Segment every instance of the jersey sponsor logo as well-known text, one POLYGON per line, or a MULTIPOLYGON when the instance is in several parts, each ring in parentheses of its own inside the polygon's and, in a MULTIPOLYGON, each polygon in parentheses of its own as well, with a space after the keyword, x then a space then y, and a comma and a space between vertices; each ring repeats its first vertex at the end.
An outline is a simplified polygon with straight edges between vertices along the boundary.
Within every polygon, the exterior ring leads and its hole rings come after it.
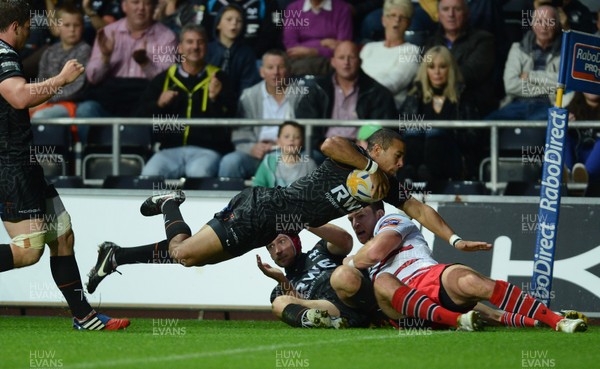
POLYGON ((3 54, 14 54, 16 55, 17 53, 10 49, 6 48, 0 47, 0 55, 3 54))
POLYGON ((381 223, 381 224, 379 228, 382 229, 388 227, 395 227, 399 225, 402 221, 401 219, 397 218, 390 218, 385 220, 381 223))
POLYGON ((18 63, 17 62, 7 61, 9 62, 5 62, 0 65, 0 71, 5 72, 15 70, 20 71, 20 67, 18 63))
POLYGON ((345 185, 339 185, 331 190, 326 195, 327 199, 337 208, 341 207, 348 213, 352 212, 363 207, 360 202, 350 195, 345 185))

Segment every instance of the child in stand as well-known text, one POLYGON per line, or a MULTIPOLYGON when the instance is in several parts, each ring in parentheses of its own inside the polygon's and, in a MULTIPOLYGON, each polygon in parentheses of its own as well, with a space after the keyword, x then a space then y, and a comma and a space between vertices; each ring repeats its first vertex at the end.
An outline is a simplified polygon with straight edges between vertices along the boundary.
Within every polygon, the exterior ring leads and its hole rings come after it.
MULTIPOLYGON (((39 65, 38 81, 42 81, 58 74, 68 60, 75 59, 85 67, 88 62, 91 52, 91 47, 83 41, 83 15, 77 8, 67 6, 57 10, 57 30, 60 40, 46 49, 42 55, 39 65)), ((30 109, 30 115, 32 119, 64 118, 86 117, 86 114, 80 113, 81 109, 85 109, 86 102, 79 103, 75 102, 81 97, 86 84, 86 78, 84 73, 76 79, 73 83, 64 87, 53 97, 46 102, 30 109)))
POLYGON ((244 89, 248 88, 261 81, 256 64, 256 57, 251 47, 247 45, 243 39, 243 31, 245 26, 244 17, 244 11, 235 2, 221 8, 215 19, 214 35, 215 39, 209 43, 206 59, 207 63, 217 66, 228 75, 231 82, 235 98, 238 99, 244 89))
POLYGON ((266 155, 260 165, 253 180, 253 186, 272 187, 279 186, 286 187, 299 178, 311 173, 317 167, 315 162, 306 155, 301 153, 304 135, 304 127, 297 123, 292 121, 286 121, 279 126, 279 129, 276 150, 266 155))

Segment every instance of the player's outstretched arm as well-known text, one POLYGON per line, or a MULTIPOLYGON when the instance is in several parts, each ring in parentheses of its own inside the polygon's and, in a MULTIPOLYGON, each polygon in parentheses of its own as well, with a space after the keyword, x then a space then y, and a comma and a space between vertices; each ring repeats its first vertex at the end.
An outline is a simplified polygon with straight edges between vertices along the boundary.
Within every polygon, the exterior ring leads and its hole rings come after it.
POLYGON ((335 255, 346 256, 352 251, 353 245, 353 238, 347 231, 340 227, 332 224, 326 224, 320 227, 307 227, 307 230, 321 238, 327 241, 327 247, 330 252, 335 255))
POLYGON ((8 78, 0 83, 0 93, 5 100, 15 109, 24 109, 38 105, 46 101, 59 92, 62 87, 72 82, 84 72, 84 67, 74 59, 67 61, 67 62, 60 73, 56 76, 38 83, 27 83, 26 80, 20 77, 8 78))
POLYGON ((423 226, 431 231, 437 236, 444 240, 448 241, 451 245, 460 250, 465 251, 470 251, 489 250, 493 247, 490 243, 479 241, 469 241, 454 237, 455 233, 439 214, 439 213, 429 206, 413 198, 409 198, 403 205, 402 209, 406 214, 415 219, 423 226))

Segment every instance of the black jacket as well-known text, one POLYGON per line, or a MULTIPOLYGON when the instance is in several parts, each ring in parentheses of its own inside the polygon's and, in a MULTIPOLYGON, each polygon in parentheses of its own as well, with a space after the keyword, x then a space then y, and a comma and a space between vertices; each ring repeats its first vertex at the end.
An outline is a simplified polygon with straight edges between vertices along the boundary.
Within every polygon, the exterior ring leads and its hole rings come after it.
MULTIPOLYGON (((451 119, 458 120, 473 120, 480 119, 480 115, 472 97, 468 94, 465 91, 464 85, 457 86, 457 91, 459 98, 457 104, 457 108, 455 111, 455 116, 451 119)), ((412 117, 423 114, 423 93, 420 83, 415 83, 415 89, 409 93, 400 109, 400 119, 404 115, 412 117)), ((430 120, 430 117, 425 117, 425 120, 430 120)))
POLYGON ((189 113, 189 118, 222 118, 234 116, 235 112, 235 100, 232 95, 227 76, 219 70, 216 75, 223 85, 222 91, 214 102, 207 98, 206 104, 203 108, 203 96, 207 93, 209 77, 206 70, 199 76, 193 76, 184 77, 177 71, 174 76, 185 86, 188 91, 192 91, 199 82, 204 82, 205 86, 194 92, 191 99, 188 99, 188 93, 170 79, 168 77, 169 69, 154 77, 142 97, 138 106, 136 117, 152 117, 154 122, 153 126, 154 140, 161 142, 161 148, 175 147, 187 144, 212 149, 223 154, 231 151, 230 130, 227 126, 190 126, 188 134, 184 132, 183 126, 187 126, 185 122, 189 113), (159 97, 165 89, 179 91, 177 95, 170 104, 163 108, 158 107, 159 97))
MULTIPOLYGON (((494 36, 488 32, 468 27, 454 42, 450 50, 458 65, 467 88, 475 97, 475 102, 478 108, 483 115, 497 109, 498 102, 494 94, 493 77, 496 56, 495 51, 494 36)), ((440 26, 437 33, 430 38, 427 43, 427 48, 438 45, 446 46, 446 39, 445 39, 443 30, 440 26)))
MULTIPOLYGON (((357 119, 397 119, 398 116, 393 96, 389 90, 367 75, 362 70, 359 72, 358 85, 359 90, 356 109, 357 119)), ((330 75, 316 78, 308 83, 309 91, 300 101, 296 111, 296 118, 313 119, 322 118, 327 119, 331 119, 333 110, 334 94, 334 86, 332 80, 332 73, 330 75)))

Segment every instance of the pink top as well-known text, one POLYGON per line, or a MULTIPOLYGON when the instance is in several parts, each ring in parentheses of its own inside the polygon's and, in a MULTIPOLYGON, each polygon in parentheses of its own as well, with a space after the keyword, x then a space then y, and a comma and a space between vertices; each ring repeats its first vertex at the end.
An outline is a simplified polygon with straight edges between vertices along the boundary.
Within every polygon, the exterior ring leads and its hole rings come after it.
POLYGON ((109 64, 103 64, 102 55, 96 40, 93 47, 91 57, 86 67, 86 74, 89 81, 93 84, 98 84, 108 77, 129 78, 144 78, 151 79, 166 69, 171 65, 177 62, 177 35, 161 23, 155 23, 147 29, 139 39, 134 39, 127 28, 126 17, 106 26, 104 30, 106 37, 116 39, 113 52, 111 56, 109 64), (132 57, 134 51, 143 47, 144 43, 150 61, 143 69, 132 57))

